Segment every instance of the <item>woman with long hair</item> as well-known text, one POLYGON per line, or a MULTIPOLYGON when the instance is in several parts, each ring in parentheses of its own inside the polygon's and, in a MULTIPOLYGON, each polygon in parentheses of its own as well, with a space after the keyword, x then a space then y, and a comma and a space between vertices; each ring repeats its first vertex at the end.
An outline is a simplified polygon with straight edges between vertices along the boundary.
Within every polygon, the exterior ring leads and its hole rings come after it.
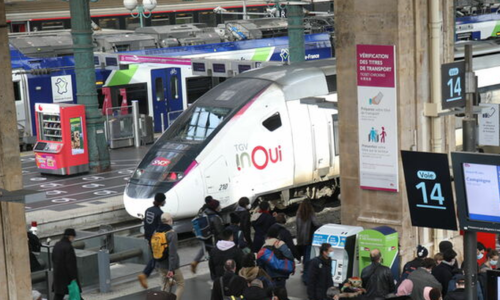
POLYGON ((313 236, 315 230, 321 226, 316 217, 314 209, 311 204, 309 199, 305 199, 298 207, 296 218, 297 240, 297 246, 300 250, 303 257, 303 268, 302 281, 307 285, 308 273, 308 264, 311 257, 311 245, 313 236))

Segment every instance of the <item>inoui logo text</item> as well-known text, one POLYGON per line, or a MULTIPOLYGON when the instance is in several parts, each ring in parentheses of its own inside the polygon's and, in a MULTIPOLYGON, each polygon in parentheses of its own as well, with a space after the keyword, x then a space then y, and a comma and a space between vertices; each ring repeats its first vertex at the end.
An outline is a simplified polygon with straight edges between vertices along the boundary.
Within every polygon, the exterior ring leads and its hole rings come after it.
POLYGON ((235 144, 236 154, 236 161, 237 169, 240 171, 245 168, 252 167, 252 166, 259 170, 263 170, 271 164, 275 164, 282 161, 282 152, 280 144, 279 146, 272 148, 268 148, 259 145, 250 150, 247 144, 235 144))

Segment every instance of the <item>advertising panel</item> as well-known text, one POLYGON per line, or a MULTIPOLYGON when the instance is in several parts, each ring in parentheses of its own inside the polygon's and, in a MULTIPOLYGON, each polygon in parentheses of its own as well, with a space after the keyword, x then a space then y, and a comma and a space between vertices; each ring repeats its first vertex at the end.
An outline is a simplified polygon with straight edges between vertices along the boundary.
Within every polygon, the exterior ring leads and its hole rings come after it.
POLYGON ((398 192, 398 139, 397 116, 397 103, 395 51, 395 45, 357 45, 357 75, 358 109, 359 147, 360 171, 360 188, 365 189, 398 192))

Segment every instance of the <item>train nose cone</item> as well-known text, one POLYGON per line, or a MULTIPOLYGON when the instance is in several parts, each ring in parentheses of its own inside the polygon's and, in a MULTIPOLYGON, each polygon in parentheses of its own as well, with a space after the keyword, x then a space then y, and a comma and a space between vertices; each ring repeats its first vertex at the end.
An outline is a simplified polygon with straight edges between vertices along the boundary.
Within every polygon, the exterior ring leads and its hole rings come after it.
POLYGON ((175 218, 178 211, 179 203, 177 193, 176 195, 175 191, 170 190, 166 195, 166 203, 164 207, 162 207, 162 210, 169 213, 175 218))

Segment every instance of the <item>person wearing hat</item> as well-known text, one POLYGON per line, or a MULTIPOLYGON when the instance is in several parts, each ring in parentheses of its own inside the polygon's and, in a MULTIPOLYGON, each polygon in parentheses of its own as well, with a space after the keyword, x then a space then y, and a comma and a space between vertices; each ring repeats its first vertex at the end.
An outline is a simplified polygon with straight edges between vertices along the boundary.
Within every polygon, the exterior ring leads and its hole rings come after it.
POLYGON ((405 264, 403 268, 403 272, 400 279, 400 283, 406 279, 410 273, 416 270, 421 267, 423 263, 423 259, 427 257, 428 255, 428 250, 424 247, 420 245, 418 245, 416 249, 416 258, 411 261, 405 264))
MULTIPOLYGON (((151 238, 156 229, 161 225, 161 217, 163 213, 162 207, 166 204, 166 198, 165 194, 161 193, 157 193, 154 198, 153 206, 149 207, 145 212, 143 221, 144 227, 144 237, 148 243, 149 247, 150 245, 151 238)), ((139 282, 143 288, 147 289, 148 287, 147 279, 151 274, 155 268, 155 260, 152 258, 148 263, 142 273, 138 275, 139 282)))
POLYGON ((276 223, 275 218, 271 215, 270 210, 270 204, 266 201, 261 201, 258 206, 259 210, 253 213, 251 217, 251 223, 255 231, 254 236, 252 247, 252 252, 257 253, 262 247, 265 241, 266 234, 271 226, 276 223))
POLYGON ((211 196, 207 196, 205 199, 205 203, 200 210, 199 215, 204 215, 208 216, 208 217, 213 234, 212 238, 202 241, 202 246, 191 264, 191 269, 192 273, 196 273, 197 266, 202 259, 205 252, 209 253, 214 248, 216 243, 220 238, 221 233, 224 230, 223 221, 219 213, 221 210, 220 202, 211 196))
POLYGON ((75 229, 69 228, 64 231, 64 234, 60 241, 55 244, 52 254, 53 272, 53 290, 55 294, 54 300, 63 300, 65 295, 69 293, 68 286, 73 280, 76 280, 78 284, 78 276, 76 256, 72 243, 76 236, 75 229))

